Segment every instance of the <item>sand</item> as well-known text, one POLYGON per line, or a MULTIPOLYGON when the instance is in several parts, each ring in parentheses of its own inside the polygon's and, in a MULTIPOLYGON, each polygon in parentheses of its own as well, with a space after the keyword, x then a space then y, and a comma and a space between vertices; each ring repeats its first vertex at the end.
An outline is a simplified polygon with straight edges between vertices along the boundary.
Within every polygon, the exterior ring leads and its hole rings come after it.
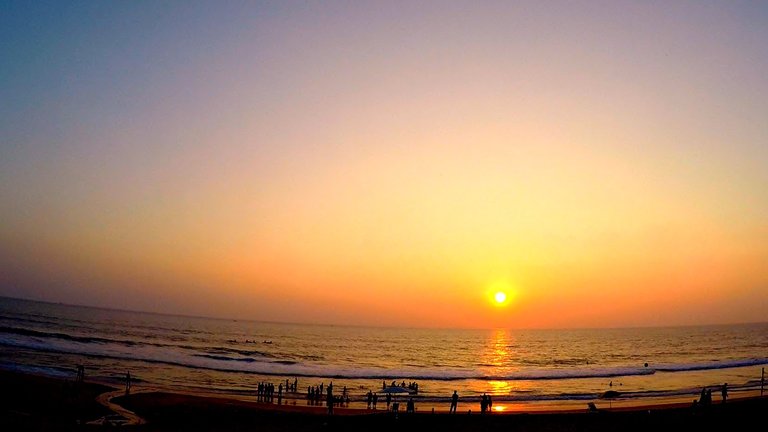
POLYGON ((768 398, 749 397, 731 400, 725 405, 717 403, 706 410, 692 410, 688 404, 645 405, 588 413, 586 408, 572 412, 498 413, 482 415, 476 412, 451 414, 438 411, 434 415, 429 408, 414 414, 394 414, 382 411, 336 408, 333 416, 327 416, 325 407, 312 407, 301 404, 277 405, 214 397, 136 390, 130 396, 119 396, 122 391, 86 381, 76 394, 64 391, 65 381, 57 379, 17 373, 0 371, 2 390, 0 414, 0 431, 31 430, 97 430, 105 418, 119 424, 130 418, 133 412, 141 420, 120 428, 135 431, 238 431, 242 430, 293 431, 390 431, 413 430, 467 431, 486 430, 521 431, 639 431, 680 430, 712 431, 733 430, 741 427, 761 430, 761 426, 747 426, 765 424, 768 408, 768 398), (117 405, 124 415, 117 416, 96 400, 101 395, 101 401, 117 405))

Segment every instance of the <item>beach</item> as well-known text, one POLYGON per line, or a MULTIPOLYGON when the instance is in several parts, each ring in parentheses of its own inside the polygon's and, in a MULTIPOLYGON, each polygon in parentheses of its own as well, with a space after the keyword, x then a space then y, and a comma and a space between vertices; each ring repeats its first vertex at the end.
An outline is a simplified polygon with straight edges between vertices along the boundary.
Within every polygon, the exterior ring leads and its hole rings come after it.
MULTIPOLYGON (((385 387, 416 385, 416 410, 447 410, 454 390, 460 395, 458 410, 476 410, 483 393, 492 397, 494 411, 523 412, 582 409, 588 401, 607 408, 632 407, 649 401, 690 403, 704 387, 714 389, 726 382, 732 397, 751 395, 759 388, 762 368, 768 363, 764 349, 768 344, 768 324, 666 328, 553 330, 476 329, 421 329, 310 325, 186 317, 102 309, 0 298, 0 369, 73 379, 77 365, 82 365, 89 380, 119 387, 129 372, 134 385, 164 392, 257 400, 259 384, 272 384, 275 398, 281 389, 289 404, 307 405, 307 393, 322 392, 320 385, 334 384, 334 395, 341 395, 346 387, 350 408, 366 408, 368 391, 379 393, 379 409, 383 401, 385 387), (599 399, 607 391, 619 392, 621 398, 599 399)), ((400 392, 394 398, 405 406, 407 394, 400 392)))
MULTIPOLYGON (((206 431, 265 430, 289 431, 345 430, 439 430, 448 431, 493 430, 559 431, 598 430, 732 430, 741 425, 761 424, 768 409, 768 398, 740 397, 721 404, 718 397, 708 409, 693 409, 689 403, 651 404, 609 409, 600 408, 597 412, 589 412, 586 405, 581 410, 495 413, 482 415, 476 410, 460 410, 454 415, 444 411, 418 410, 412 414, 357 409, 335 408, 333 415, 328 415, 325 407, 296 404, 281 405, 240 400, 232 398, 152 391, 137 387, 132 395, 114 397, 111 402, 134 413, 147 423, 122 427, 137 431, 160 431, 183 430, 206 431)), ((1 371, 0 378, 3 388, 0 421, 1 430, 86 430, 100 428, 106 423, 115 425, 124 424, 125 420, 97 402, 98 395, 121 390, 86 380, 75 395, 66 392, 74 387, 72 382, 64 379, 13 372, 1 371)))

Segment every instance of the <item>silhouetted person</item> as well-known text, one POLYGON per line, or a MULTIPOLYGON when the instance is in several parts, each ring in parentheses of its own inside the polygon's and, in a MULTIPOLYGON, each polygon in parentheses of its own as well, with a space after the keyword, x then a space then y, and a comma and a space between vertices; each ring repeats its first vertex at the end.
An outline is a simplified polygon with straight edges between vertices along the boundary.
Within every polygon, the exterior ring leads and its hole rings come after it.
POLYGON ((77 368, 77 373, 76 382, 79 384, 83 382, 84 380, 84 366, 82 365, 78 365, 77 368))
POLYGON ((391 409, 390 408, 390 404, 392 400, 392 396, 391 393, 387 393, 385 398, 387 407, 387 410, 391 409))
POLYGON ((407 403, 406 412, 409 413, 414 413, 415 411, 415 406, 413 397, 410 397, 407 403))
POLYGON ((373 397, 372 392, 369 390, 366 396, 367 398, 367 408, 370 409, 371 409, 372 405, 372 401, 373 397))
POLYGON ((486 411, 487 407, 487 403, 486 394, 483 394, 481 397, 480 404, 481 408, 481 412, 483 415, 486 411))
POLYGON ((727 399, 728 396, 727 383, 724 383, 721 390, 722 402, 723 403, 725 403, 727 399))
POLYGON ((451 404, 449 410, 449 412, 455 413, 457 409, 458 398, 459 398, 456 390, 454 390, 454 392, 451 398, 451 404))
POLYGON ((487 404, 489 412, 492 412, 492 399, 490 395, 488 395, 487 398, 487 404))
POLYGON ((699 404, 703 406, 707 405, 706 404, 706 387, 703 387, 700 393, 699 404))
POLYGON ((125 394, 126 396, 130 394, 131 386, 131 378, 130 371, 127 371, 126 375, 125 390, 125 394))
POLYGON ((328 414, 331 415, 333 414, 333 410, 334 400, 332 389, 333 389, 333 387, 331 383, 327 388, 327 392, 326 401, 328 409, 328 414))
POLYGON ((377 408, 378 395, 379 394, 375 393, 373 395, 373 409, 376 410, 377 408))

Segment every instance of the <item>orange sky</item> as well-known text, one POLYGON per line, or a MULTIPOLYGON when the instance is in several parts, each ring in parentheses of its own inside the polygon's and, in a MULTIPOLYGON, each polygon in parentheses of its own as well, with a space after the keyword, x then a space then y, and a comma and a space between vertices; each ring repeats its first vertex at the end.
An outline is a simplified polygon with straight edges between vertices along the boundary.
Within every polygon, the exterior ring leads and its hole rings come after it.
POLYGON ((490 2, 437 5, 357 4, 213 6, 122 5, 115 10, 99 5, 70 5, 63 15, 19 7, 6 14, 2 35, 9 43, 2 61, 9 71, 0 81, 7 101, 0 128, 0 295, 131 309, 262 320, 435 327, 570 327, 666 325, 758 321, 768 316, 768 133, 767 32, 764 7, 751 10, 730 5, 554 4, 490 2), (502 308, 489 301, 490 286, 503 286, 513 298, 502 308), (39 35, 30 21, 52 30, 39 35))

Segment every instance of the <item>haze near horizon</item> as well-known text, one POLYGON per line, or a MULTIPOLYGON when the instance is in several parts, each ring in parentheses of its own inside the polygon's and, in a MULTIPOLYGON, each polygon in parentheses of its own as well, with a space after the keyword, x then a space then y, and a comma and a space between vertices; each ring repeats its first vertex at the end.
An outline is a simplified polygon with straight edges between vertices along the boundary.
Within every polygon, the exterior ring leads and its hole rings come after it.
POLYGON ((245 4, 206 2, 1 2, 0 7, 0 263, 0 295, 134 310, 273 321, 436 327, 610 327, 763 321, 768 314, 768 93, 768 8, 760 2, 646 4, 637 2, 445 2, 426 4, 391 2, 250 2, 245 4))

